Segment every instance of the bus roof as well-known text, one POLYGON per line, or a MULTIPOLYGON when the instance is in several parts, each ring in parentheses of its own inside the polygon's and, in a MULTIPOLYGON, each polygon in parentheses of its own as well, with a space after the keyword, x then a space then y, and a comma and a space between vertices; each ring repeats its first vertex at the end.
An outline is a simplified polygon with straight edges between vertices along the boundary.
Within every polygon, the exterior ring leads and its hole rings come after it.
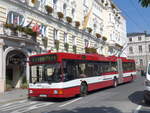
POLYGON ((112 56, 105 57, 104 55, 96 54, 79 54, 69 53, 59 52, 55 53, 49 52, 48 53, 33 55, 28 58, 40 56, 50 55, 54 55, 54 54, 58 56, 57 62, 58 61, 63 61, 61 60, 66 59, 70 60, 68 59, 73 60, 83 60, 98 61, 109 61, 116 62, 118 58, 119 59, 122 59, 123 62, 136 62, 132 59, 128 59, 124 57, 120 57, 112 56))

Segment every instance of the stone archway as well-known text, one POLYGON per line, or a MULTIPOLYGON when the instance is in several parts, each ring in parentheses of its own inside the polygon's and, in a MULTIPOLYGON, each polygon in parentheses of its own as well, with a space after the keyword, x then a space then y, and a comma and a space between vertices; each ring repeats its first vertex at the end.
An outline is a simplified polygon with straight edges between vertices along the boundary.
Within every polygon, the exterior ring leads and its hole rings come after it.
POLYGON ((26 55, 20 50, 11 50, 13 51, 9 51, 7 54, 6 59, 6 87, 7 89, 12 88, 20 88, 22 83, 22 80, 26 73, 25 74, 26 70, 25 67, 26 67, 25 63, 26 59, 26 55))

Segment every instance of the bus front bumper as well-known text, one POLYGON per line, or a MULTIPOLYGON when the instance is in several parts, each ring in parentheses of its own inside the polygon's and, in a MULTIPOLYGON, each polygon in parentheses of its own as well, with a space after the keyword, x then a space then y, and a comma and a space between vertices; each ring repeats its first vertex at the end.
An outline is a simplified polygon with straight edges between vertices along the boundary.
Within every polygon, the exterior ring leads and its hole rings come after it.
POLYGON ((62 89, 33 89, 29 88, 28 91, 28 97, 40 97, 44 98, 51 97, 64 98, 65 97, 64 93, 62 89))

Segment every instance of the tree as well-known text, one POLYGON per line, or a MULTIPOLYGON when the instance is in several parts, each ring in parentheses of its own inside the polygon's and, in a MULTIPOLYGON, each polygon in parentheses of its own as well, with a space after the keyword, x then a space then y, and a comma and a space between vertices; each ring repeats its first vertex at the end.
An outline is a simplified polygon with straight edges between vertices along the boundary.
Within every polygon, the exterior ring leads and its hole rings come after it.
POLYGON ((142 7, 146 7, 150 6, 150 0, 139 0, 140 4, 141 2, 142 7))

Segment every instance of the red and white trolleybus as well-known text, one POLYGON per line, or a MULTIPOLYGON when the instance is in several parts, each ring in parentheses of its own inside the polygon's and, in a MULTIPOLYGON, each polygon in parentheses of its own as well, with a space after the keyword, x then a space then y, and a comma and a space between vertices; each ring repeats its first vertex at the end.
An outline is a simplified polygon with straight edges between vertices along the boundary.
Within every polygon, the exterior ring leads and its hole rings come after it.
POLYGON ((120 84, 127 82, 133 81, 136 77, 135 61, 130 59, 127 59, 123 57, 118 57, 112 56, 106 57, 102 55, 94 54, 82 54, 62 53, 48 53, 44 54, 34 55, 29 57, 30 73, 29 93, 29 97, 48 97, 65 98, 72 97, 78 94, 85 95, 89 91, 112 86, 116 87, 119 83, 120 84))

